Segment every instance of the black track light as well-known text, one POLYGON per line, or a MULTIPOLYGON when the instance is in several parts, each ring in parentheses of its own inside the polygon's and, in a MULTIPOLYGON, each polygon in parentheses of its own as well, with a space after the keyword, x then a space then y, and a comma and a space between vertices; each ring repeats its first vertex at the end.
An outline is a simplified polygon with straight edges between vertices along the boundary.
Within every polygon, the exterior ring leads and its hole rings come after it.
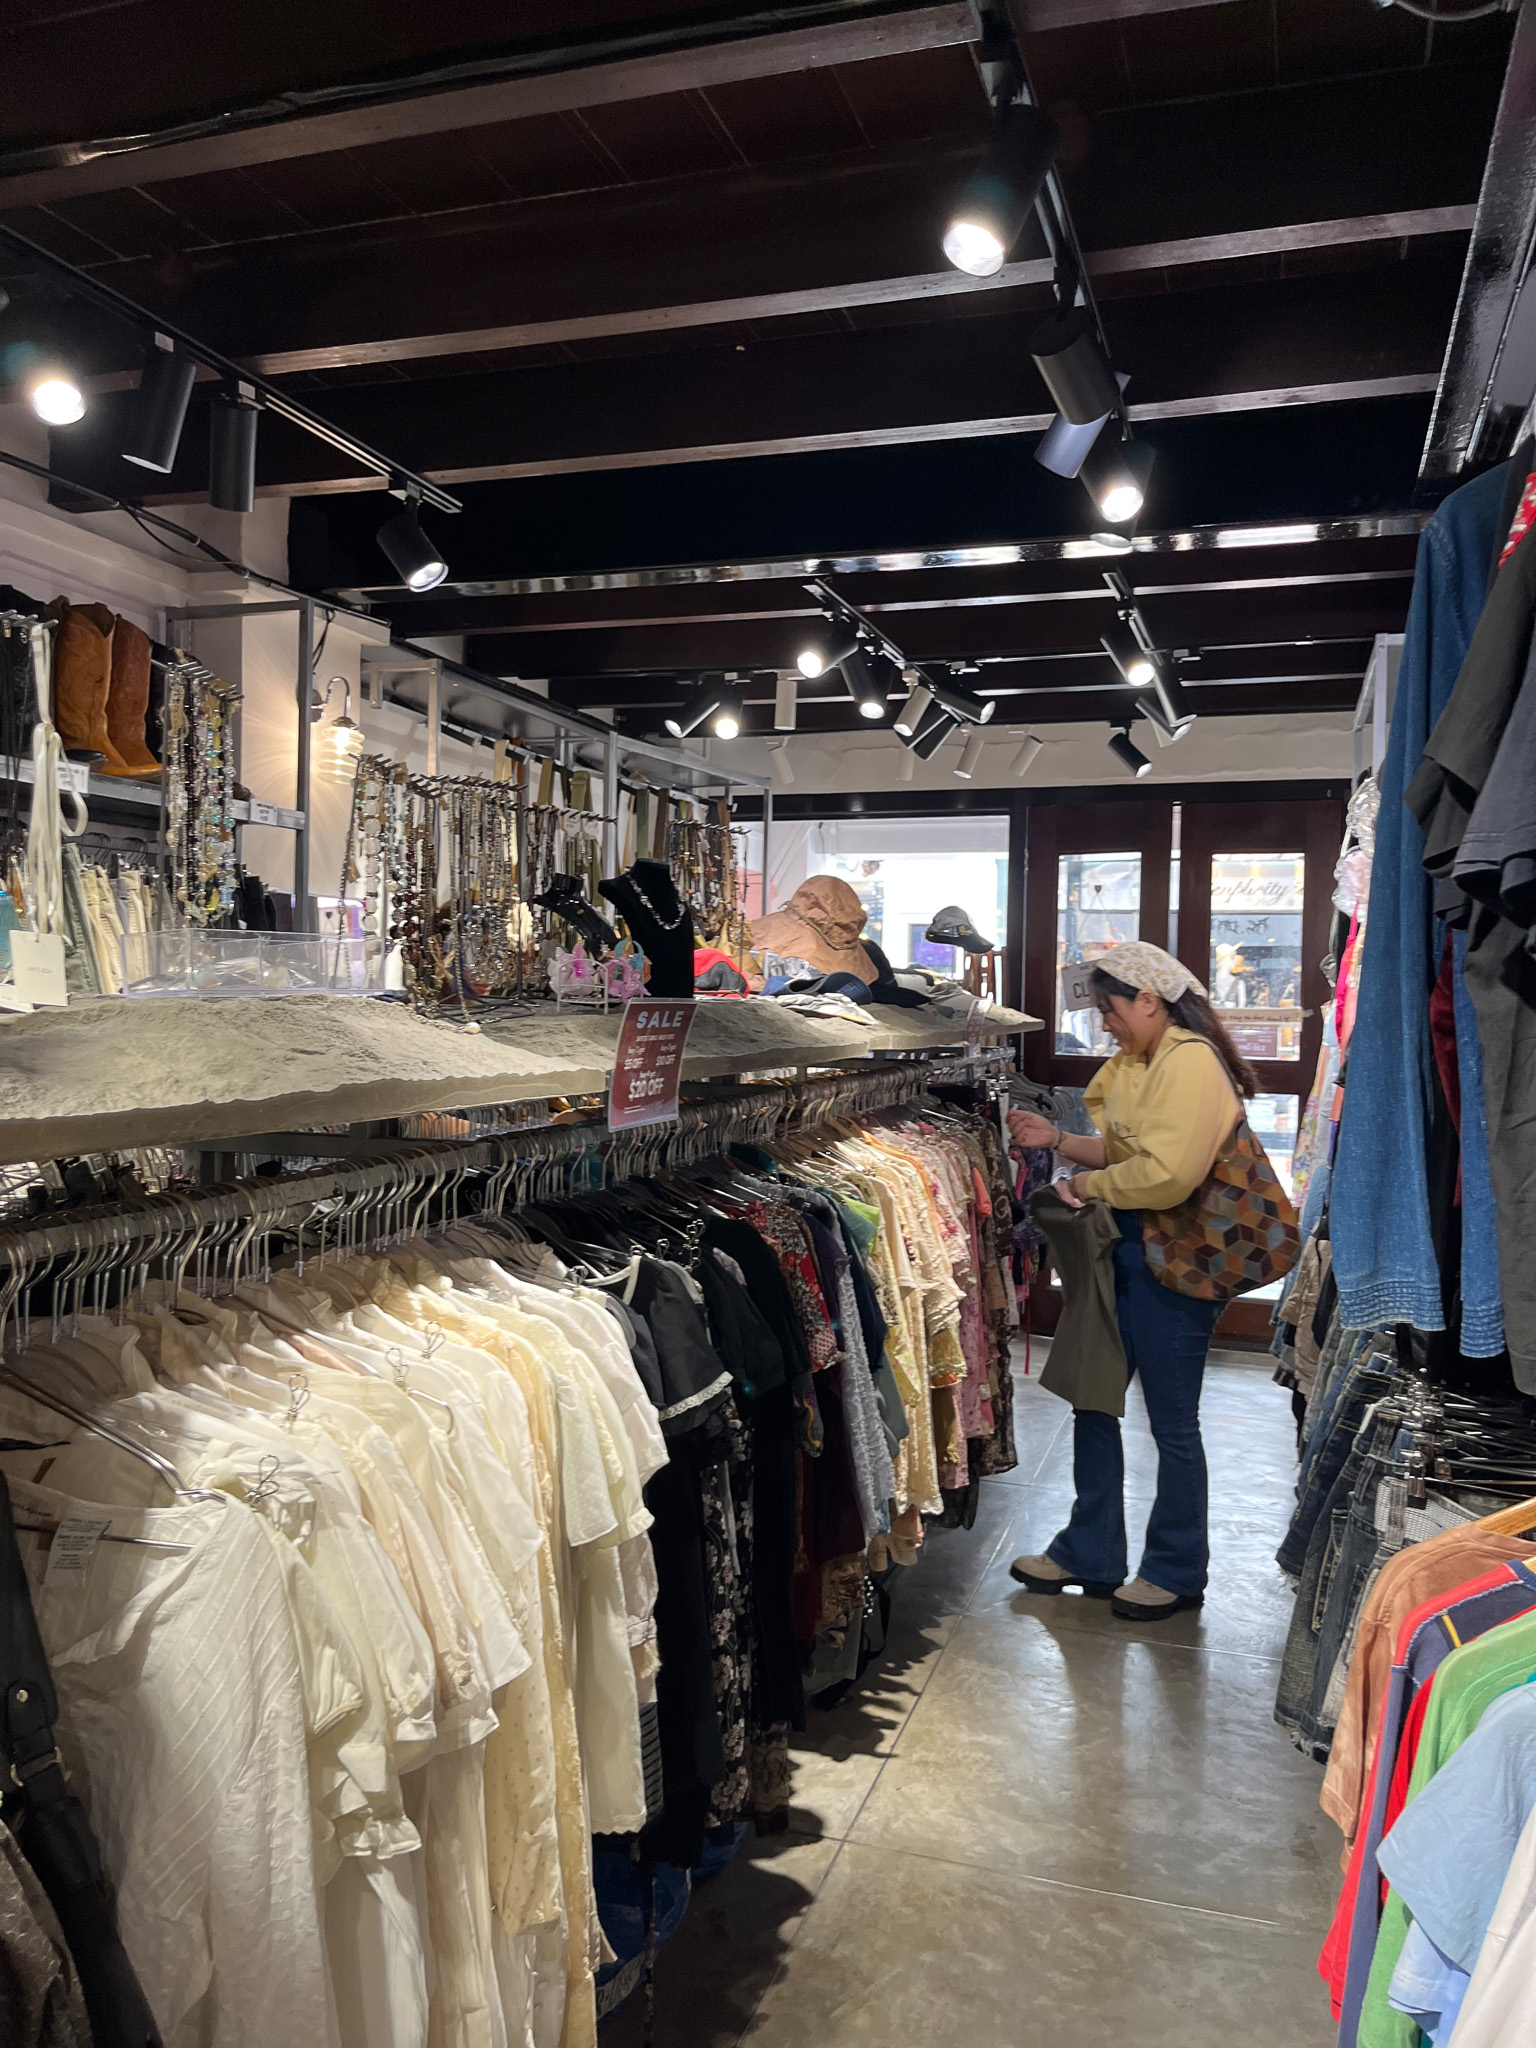
POLYGON ((813 681, 831 669, 839 666, 860 647, 858 635, 851 629, 838 623, 825 637, 807 643, 797 654, 796 665, 801 675, 813 681))
POLYGON ((1176 743, 1188 729, 1188 725, 1176 727, 1169 724, 1157 695, 1150 690, 1135 698, 1135 706, 1138 713, 1151 726, 1160 746, 1167 747, 1176 743))
POLYGON ((841 665, 855 703, 862 718, 871 721, 883 719, 886 713, 886 696, 868 661, 861 651, 856 650, 845 658, 841 665))
POLYGON ((1176 731, 1187 730, 1195 721, 1197 715, 1182 681, 1171 664, 1164 659, 1156 662, 1153 689, 1168 725, 1176 731))
POLYGON ((739 736, 745 719, 745 692, 739 681, 730 681, 724 687, 718 704, 709 721, 710 732, 717 738, 728 741, 739 736))
POLYGON ((216 393, 210 401, 209 500, 214 509, 247 514, 254 508, 258 412, 250 386, 240 386, 216 393))
POLYGON ((949 679, 931 681, 928 686, 936 703, 956 720, 976 724, 987 724, 995 714, 996 699, 984 698, 949 679))
POLYGON ((1060 141, 1056 124, 1031 104, 1018 103, 1001 107, 995 116, 984 163, 969 179, 953 209, 943 240, 944 254, 957 269, 976 276, 991 276, 1000 270, 1032 210, 1052 166, 1060 141))
POLYGON ((1057 412, 1072 425, 1085 426, 1119 409, 1120 388, 1101 351, 1092 323, 1080 308, 1067 313, 1054 315, 1036 329, 1029 342, 1029 350, 1054 402, 1057 412))
POLYGON ((1156 660, 1143 646, 1129 624, 1119 621, 1101 634, 1101 643, 1127 683, 1138 689, 1146 689, 1153 684, 1157 669, 1156 660))
POLYGON ((418 492, 406 490, 404 508, 386 521, 377 532, 377 541, 382 551, 410 589, 419 592, 429 590, 442 583, 448 573, 447 564, 438 548, 426 535, 417 516, 420 500, 418 492))
POLYGON ((1131 740, 1127 729, 1111 730, 1108 745, 1119 761, 1138 779, 1149 773, 1152 763, 1131 740))
POLYGON ((1145 443, 1125 443, 1116 433, 1104 433, 1096 440, 1084 458, 1079 474, 1099 514, 1111 524, 1128 524, 1139 516, 1144 504, 1155 452, 1145 443))
POLYGON ((168 337, 156 334, 147 356, 122 452, 124 460, 165 475, 173 470, 196 372, 192 359, 176 353, 168 337))
POLYGON ((666 732, 680 739, 689 737, 720 710, 725 692, 723 677, 712 677, 701 680, 678 711, 667 715, 663 721, 666 732))
POLYGON ((917 675, 917 671, 905 671, 903 680, 910 684, 910 693, 894 721, 894 730, 904 738, 909 738, 918 731, 934 699, 932 690, 917 675))
POLYGON ((957 726, 958 721, 937 702, 930 709, 918 731, 907 744, 916 757, 924 761, 930 760, 957 726))

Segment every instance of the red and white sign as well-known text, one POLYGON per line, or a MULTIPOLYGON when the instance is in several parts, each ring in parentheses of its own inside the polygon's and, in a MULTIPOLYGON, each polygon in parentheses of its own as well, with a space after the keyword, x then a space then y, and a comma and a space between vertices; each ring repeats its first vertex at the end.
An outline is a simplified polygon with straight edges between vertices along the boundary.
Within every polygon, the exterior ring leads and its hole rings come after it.
POLYGON ((697 1005, 696 999, 636 998, 625 1004, 609 1095, 608 1128, 615 1131, 677 1120, 681 1062, 697 1005))

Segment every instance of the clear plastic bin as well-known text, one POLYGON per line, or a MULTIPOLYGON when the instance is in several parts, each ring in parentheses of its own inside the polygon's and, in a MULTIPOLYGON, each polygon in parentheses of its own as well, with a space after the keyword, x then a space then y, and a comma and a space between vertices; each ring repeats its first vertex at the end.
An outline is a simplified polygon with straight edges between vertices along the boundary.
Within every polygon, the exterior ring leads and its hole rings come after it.
POLYGON ((332 996, 367 995, 383 987, 383 960, 379 950, 369 957, 367 939, 349 936, 172 928, 141 934, 125 934, 122 943, 124 991, 126 996, 271 997, 311 994, 332 996))

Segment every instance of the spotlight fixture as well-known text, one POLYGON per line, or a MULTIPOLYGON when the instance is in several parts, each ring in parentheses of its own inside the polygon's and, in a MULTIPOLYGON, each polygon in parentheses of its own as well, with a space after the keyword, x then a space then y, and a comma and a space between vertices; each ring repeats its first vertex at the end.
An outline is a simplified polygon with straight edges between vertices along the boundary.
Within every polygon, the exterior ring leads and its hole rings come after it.
POLYGON ((971 779, 980 761, 985 743, 985 737, 980 727, 974 727, 967 736, 963 749, 954 769, 954 773, 958 779, 971 779))
POLYGON ((411 590, 421 592, 432 589, 444 581, 448 572, 447 564, 438 548, 426 535, 417 516, 420 500, 419 492, 408 486, 404 492, 404 507, 381 526, 376 537, 381 550, 411 590))
POLYGON ((1086 426, 1120 409, 1120 388, 1102 353, 1092 323, 1082 308, 1048 318, 1031 336, 1028 348, 1061 416, 1074 426, 1086 426))
POLYGON ((1180 740, 1188 729, 1188 725, 1172 726, 1168 722, 1160 702, 1155 693, 1148 691, 1138 696, 1135 701, 1136 710, 1152 728, 1160 747, 1168 747, 1180 740))
POLYGON ((145 363, 122 453, 125 460, 159 473, 169 474, 173 468, 196 374, 196 365, 189 356, 177 353, 169 337, 156 333, 145 363))
POLYGON ((929 761, 952 731, 956 729, 958 721, 940 705, 935 704, 930 710, 921 728, 908 744, 913 754, 920 760, 929 761))
POLYGON ((1101 634, 1101 643, 1127 683, 1138 689, 1146 689, 1153 684, 1157 671, 1157 664, 1151 654, 1145 649, 1129 624, 1118 622, 1101 634))
POLYGON ((1081 465, 1080 476, 1099 514, 1112 524, 1126 524, 1138 517, 1143 507, 1155 453, 1146 443, 1127 444, 1116 436, 1106 434, 1093 444, 1081 465))
POLYGON ((910 737, 918 731, 927 712, 934 701, 932 690, 917 676, 917 671, 904 672, 904 678, 911 686, 909 695, 894 721, 894 730, 903 737, 910 737))
POLYGON ((209 486, 210 503, 215 509, 248 514, 254 506, 258 412, 254 402, 254 389, 244 384, 216 394, 210 402, 209 486))
POLYGON ((1131 740, 1127 729, 1113 729, 1110 735, 1108 744, 1111 751, 1128 771, 1139 780, 1149 773, 1152 763, 1131 740))
POLYGON ((884 719, 886 711, 885 693, 876 680, 869 662, 861 652, 856 651, 845 658, 841 666, 861 717, 870 721, 884 719))
POLYGON ((797 728, 798 684, 798 670, 784 671, 777 671, 776 679, 774 724, 777 731, 793 731, 797 728))
POLYGON ((787 740, 777 739, 768 741, 769 762, 772 775, 781 787, 793 786, 795 776, 787 740))
POLYGON ((928 685, 935 703, 956 720, 979 725, 988 723, 996 712, 996 699, 985 698, 945 677, 928 685))
POLYGON ((700 681, 678 711, 667 714, 663 720, 665 730, 675 738, 686 739, 719 711, 725 694, 723 678, 715 677, 700 681))
POLYGON ((1155 666, 1153 690, 1168 725, 1176 731, 1187 730, 1195 721, 1197 715, 1182 681, 1171 663, 1161 659, 1155 666))
MULTIPOLYGON (((1084 462, 1110 415, 1082 424, 1075 424, 1057 413, 1034 450, 1033 457, 1036 463, 1064 479, 1074 478, 1080 473, 1084 462)), ((1116 380, 1122 395, 1129 381, 1128 374, 1116 372, 1116 380)))
POLYGON ((839 666, 860 647, 858 635, 850 629, 840 624, 822 641, 808 643, 797 654, 796 665, 801 675, 812 680, 819 678, 829 669, 839 666))
POLYGON ((739 681, 731 680, 725 685, 716 708, 709 722, 713 736, 722 740, 733 740, 740 734, 745 715, 745 692, 739 681))
POLYGON ((896 769, 897 781, 908 784, 914 779, 917 757, 910 747, 903 746, 900 750, 896 769))
POLYGON ((1020 744, 1009 765, 1009 777, 1014 778, 1023 778, 1043 749, 1043 743, 1036 735, 1029 735, 1020 744))
POLYGON ((38 419, 51 426, 63 426, 73 424, 83 418, 87 408, 83 393, 72 379, 62 374, 52 373, 38 378, 31 386, 29 396, 32 409, 38 419))
POLYGON ((943 239, 944 254, 957 269, 974 276, 992 276, 1000 270, 1030 214, 1054 162, 1060 139, 1056 124, 1035 107, 1020 101, 997 109, 985 159, 967 183, 955 205, 943 239))

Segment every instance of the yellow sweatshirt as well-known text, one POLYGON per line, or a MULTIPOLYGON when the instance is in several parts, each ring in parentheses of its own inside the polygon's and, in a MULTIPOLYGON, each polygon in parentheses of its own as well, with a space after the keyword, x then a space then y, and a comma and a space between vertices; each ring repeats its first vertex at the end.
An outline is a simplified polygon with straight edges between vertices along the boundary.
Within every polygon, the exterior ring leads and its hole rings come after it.
POLYGON ((1199 1035, 1170 1025, 1150 1058, 1119 1053, 1106 1061, 1086 1087, 1084 1104, 1105 1141, 1107 1166, 1087 1172, 1083 1183, 1088 1193, 1117 1208, 1164 1210, 1177 1206, 1202 1184, 1238 1120, 1242 1107, 1215 1049, 1199 1035))

